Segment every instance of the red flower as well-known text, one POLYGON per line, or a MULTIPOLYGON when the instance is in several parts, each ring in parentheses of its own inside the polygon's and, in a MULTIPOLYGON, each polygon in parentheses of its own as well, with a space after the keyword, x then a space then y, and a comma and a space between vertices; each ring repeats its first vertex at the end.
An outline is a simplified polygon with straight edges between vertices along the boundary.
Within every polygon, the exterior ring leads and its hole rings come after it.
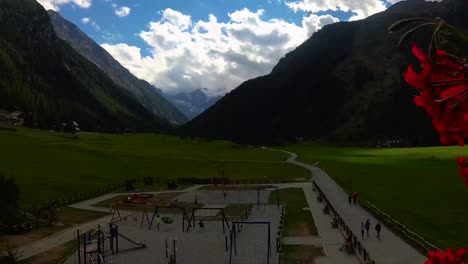
POLYGON ((440 250, 435 251, 429 251, 428 254, 428 260, 424 263, 427 264, 466 264, 466 254, 468 253, 468 249, 464 248, 460 248, 453 252, 453 250, 449 248, 444 252, 440 250))
POLYGON ((468 159, 465 157, 457 157, 457 161, 459 168, 459 172, 461 177, 464 178, 465 182, 465 184, 468 188, 468 159))
POLYGON ((464 65, 466 62, 466 58, 457 58, 448 54, 442 50, 438 50, 435 63, 417 46, 413 45, 412 50, 413 54, 420 60, 422 68, 421 73, 418 75, 410 64, 404 77, 406 82, 420 90, 420 96, 415 96, 414 101, 417 106, 424 108, 427 113, 433 120, 433 124, 436 131, 440 133, 441 142, 445 145, 453 144, 464 145, 464 137, 468 136, 468 96, 468 75, 467 70, 464 65))

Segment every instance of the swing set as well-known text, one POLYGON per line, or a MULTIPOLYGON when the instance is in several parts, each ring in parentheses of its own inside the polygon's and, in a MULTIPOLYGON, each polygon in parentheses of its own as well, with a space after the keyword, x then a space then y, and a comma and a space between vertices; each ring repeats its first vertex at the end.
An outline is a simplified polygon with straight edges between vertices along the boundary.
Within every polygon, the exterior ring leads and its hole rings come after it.
MULTIPOLYGON (((189 225, 187 228, 187 233, 189 230, 191 226, 192 228, 192 224, 190 224, 191 223, 193 223, 193 227, 195 227, 195 215, 196 211, 201 210, 211 210, 220 211, 222 215, 221 214, 221 219, 223 226, 223 233, 225 233, 225 231, 226 225, 229 230, 230 226, 224 211, 224 208, 192 208, 192 212, 190 218, 189 217, 189 225)), ((201 224, 200 227, 203 227, 201 224)), ((201 220, 200 221, 202 224, 201 220)))
POLYGON ((120 210, 123 206, 124 208, 133 207, 140 208, 142 215, 141 214, 140 228, 142 228, 144 223, 145 218, 148 225, 150 222, 148 214, 148 210, 147 208, 152 205, 146 204, 136 204, 126 203, 114 202, 111 208, 112 217, 110 222, 112 223, 118 220, 118 221, 122 221, 125 217, 123 218, 120 212, 120 210))

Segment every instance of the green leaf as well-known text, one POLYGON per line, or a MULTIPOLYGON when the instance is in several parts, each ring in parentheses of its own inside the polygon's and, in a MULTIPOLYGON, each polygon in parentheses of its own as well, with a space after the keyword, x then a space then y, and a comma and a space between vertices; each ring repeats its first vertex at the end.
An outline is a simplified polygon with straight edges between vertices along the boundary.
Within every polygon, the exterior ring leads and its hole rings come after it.
POLYGON ((389 32, 397 31, 403 28, 410 23, 416 21, 424 21, 436 23, 437 21, 433 19, 421 18, 410 18, 408 19, 403 19, 396 22, 391 25, 388 29, 389 32))

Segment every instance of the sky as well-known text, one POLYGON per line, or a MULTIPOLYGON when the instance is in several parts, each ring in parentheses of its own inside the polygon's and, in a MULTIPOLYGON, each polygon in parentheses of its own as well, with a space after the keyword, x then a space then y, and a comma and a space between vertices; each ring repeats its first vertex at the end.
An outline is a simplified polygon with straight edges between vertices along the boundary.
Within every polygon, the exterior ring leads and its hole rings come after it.
POLYGON ((341 21, 359 20, 382 11, 400 0, 36 0, 46 8, 58 11, 62 16, 76 25, 106 50, 134 75, 149 82, 169 94, 192 91, 203 88, 208 90, 209 95, 221 95, 235 88, 246 80, 267 74, 286 53, 293 50, 325 25, 341 21))

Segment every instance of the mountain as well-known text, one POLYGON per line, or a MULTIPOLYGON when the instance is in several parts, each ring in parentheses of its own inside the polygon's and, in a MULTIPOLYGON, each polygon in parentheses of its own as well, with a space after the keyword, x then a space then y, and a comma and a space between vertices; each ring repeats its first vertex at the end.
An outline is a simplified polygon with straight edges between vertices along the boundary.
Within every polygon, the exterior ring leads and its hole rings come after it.
POLYGON ((175 95, 166 95, 167 98, 186 116, 190 119, 192 119, 199 115, 207 109, 216 103, 222 96, 218 96, 210 97, 203 91, 207 89, 199 89, 192 92, 186 93, 179 93, 175 95))
MULTIPOLYGON (((389 34, 386 29, 393 23, 403 18, 422 17, 434 18, 439 16, 457 27, 468 28, 468 2, 457 0, 446 0, 442 2, 426 2, 422 0, 410 0, 397 3, 385 11, 362 20, 353 22, 341 22, 325 26, 301 45, 281 59, 269 74, 245 82, 224 97, 208 110, 178 130, 181 134, 211 138, 220 138, 249 143, 280 143, 298 138, 319 139, 345 143, 356 142, 374 144, 380 140, 403 139, 414 144, 431 144, 437 141, 437 135, 431 125, 431 121, 421 108, 417 108, 412 101, 416 91, 404 82, 403 76, 408 64, 418 65, 417 61, 411 53, 411 40, 400 48, 396 45, 403 32, 389 34)), ((414 41, 425 48, 423 43, 429 43, 430 32, 417 32, 414 41)))
POLYGON ((164 118, 176 124, 181 124, 188 121, 187 117, 183 114, 173 105, 160 94, 156 87, 143 80, 139 79, 133 75, 117 61, 103 48, 90 38, 75 25, 65 19, 60 14, 50 9, 48 12, 56 33, 58 37, 64 40, 83 56, 95 64, 111 77, 114 82, 126 89, 137 98, 139 102, 156 115, 164 118))
POLYGON ((47 12, 34 0, 0 0, 0 109, 19 109, 25 113, 25 124, 31 126, 47 129, 62 122, 73 120, 80 124, 81 129, 97 131, 114 131, 126 128, 131 128, 141 131, 166 131, 171 125, 164 119, 158 117, 141 105, 128 91, 117 85, 98 67, 82 56, 64 41, 57 37, 47 12))

